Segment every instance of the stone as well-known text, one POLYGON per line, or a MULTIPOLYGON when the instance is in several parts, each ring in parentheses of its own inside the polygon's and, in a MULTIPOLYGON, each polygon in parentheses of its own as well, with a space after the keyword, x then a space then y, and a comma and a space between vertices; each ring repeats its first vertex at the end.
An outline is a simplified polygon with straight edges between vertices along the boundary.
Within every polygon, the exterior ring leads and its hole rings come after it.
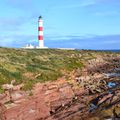
POLYGON ((25 92, 21 91, 13 91, 11 94, 12 101, 14 101, 22 99, 25 97, 25 92))

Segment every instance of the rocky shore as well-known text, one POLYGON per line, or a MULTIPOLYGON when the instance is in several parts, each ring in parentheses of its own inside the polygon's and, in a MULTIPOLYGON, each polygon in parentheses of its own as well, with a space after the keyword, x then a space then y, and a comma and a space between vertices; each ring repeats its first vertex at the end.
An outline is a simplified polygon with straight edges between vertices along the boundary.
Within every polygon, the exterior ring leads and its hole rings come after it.
POLYGON ((97 56, 97 58, 89 60, 85 63, 85 67, 82 69, 76 69, 72 71, 69 73, 67 73, 62 77, 57 80, 52 82, 38 83, 35 84, 32 90, 26 91, 21 90, 23 84, 15 85, 13 85, 14 81, 11 82, 11 84, 5 84, 2 86, 5 91, 3 94, 0 94, 0 120, 104 120, 118 118, 120 119, 120 98, 119 100, 120 94, 120 76, 109 76, 108 73, 114 73, 119 74, 120 72, 119 70, 120 66, 120 55, 114 57, 114 55, 111 55, 107 56, 106 54, 106 57, 97 56), (90 102, 94 99, 101 95, 108 94, 109 90, 111 90, 115 92, 115 93, 112 97, 104 96, 102 105, 101 103, 98 108, 93 111, 95 112, 90 112, 90 102), (119 84, 115 87, 111 88, 107 87, 109 82, 113 82, 119 84))

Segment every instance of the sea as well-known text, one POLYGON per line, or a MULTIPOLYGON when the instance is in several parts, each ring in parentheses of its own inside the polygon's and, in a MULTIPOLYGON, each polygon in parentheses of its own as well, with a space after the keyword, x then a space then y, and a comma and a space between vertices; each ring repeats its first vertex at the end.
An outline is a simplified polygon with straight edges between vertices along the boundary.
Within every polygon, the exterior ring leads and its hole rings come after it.
POLYGON ((107 52, 111 52, 120 53, 120 49, 116 49, 115 51, 115 49, 107 50, 97 50, 93 49, 95 50, 91 49, 75 49, 78 50, 87 50, 94 51, 107 52))
POLYGON ((100 50, 103 51, 114 52, 120 52, 120 50, 100 50))
POLYGON ((103 52, 101 51, 106 52, 113 52, 117 53, 118 52, 119 54, 120 50, 94 50, 96 51, 100 51, 103 52))

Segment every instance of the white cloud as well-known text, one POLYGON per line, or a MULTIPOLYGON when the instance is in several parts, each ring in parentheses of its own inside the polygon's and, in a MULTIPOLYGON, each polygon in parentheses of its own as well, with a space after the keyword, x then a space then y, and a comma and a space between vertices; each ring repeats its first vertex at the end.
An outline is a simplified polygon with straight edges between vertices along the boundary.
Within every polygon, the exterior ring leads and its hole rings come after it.
POLYGON ((48 38, 53 41, 64 40, 70 40, 72 38, 69 36, 55 36, 47 35, 46 39, 47 38, 48 38))
POLYGON ((102 12, 96 12, 95 15, 100 16, 106 16, 119 15, 120 13, 117 11, 106 11, 102 12))
POLYGON ((97 4, 101 1, 99 0, 82 0, 78 2, 79 3, 65 5, 60 6, 56 6, 52 8, 55 9, 57 9, 55 8, 60 9, 73 8, 78 8, 85 7, 97 4))
POLYGON ((110 41, 105 41, 102 43, 107 44, 111 44, 120 43, 120 41, 116 40, 108 40, 110 41))
POLYGON ((99 1, 100 0, 86 0, 82 1, 80 5, 83 7, 84 7, 97 4, 99 1))
POLYGON ((10 35, 6 36, 0 36, 0 46, 13 47, 21 47, 28 43, 32 43, 37 42, 37 37, 34 35, 10 35))
POLYGON ((13 44, 11 43, 15 43, 13 42, 15 41, 10 38, 5 38, 7 39, 3 38, 5 39, 0 39, 0 46, 11 46, 13 44))

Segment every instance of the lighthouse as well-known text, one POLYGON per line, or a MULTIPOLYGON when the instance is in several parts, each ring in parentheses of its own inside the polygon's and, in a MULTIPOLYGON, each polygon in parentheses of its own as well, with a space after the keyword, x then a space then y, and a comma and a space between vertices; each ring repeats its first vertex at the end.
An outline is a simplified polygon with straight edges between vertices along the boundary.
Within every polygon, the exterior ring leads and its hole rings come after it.
POLYGON ((43 35, 43 22, 42 17, 41 15, 38 19, 38 38, 39 44, 39 48, 44 48, 44 44, 43 35))
POLYGON ((38 21, 38 44, 39 42, 38 46, 34 46, 30 44, 28 44, 24 47, 21 48, 30 49, 36 49, 34 48, 40 49, 44 49, 49 48, 44 46, 44 42, 43 29, 43 23, 42 16, 39 16, 38 21))

